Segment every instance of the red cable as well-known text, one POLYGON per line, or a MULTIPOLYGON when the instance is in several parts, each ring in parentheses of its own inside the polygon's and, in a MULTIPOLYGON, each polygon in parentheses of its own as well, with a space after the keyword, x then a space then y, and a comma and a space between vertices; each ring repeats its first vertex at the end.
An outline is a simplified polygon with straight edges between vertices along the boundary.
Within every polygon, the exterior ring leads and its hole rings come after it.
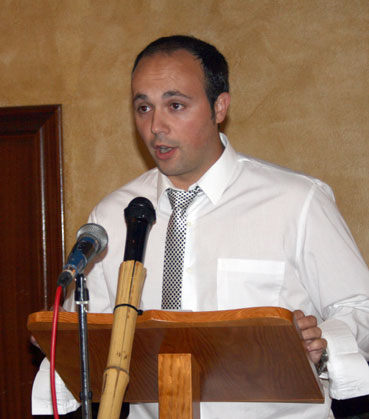
POLYGON ((54 306, 52 328, 51 342, 50 359, 50 378, 51 390, 52 402, 54 414, 54 418, 59 419, 57 404, 56 392, 55 385, 55 355, 56 337, 58 316, 59 312, 59 308, 62 290, 62 286, 58 286, 56 292, 54 306))

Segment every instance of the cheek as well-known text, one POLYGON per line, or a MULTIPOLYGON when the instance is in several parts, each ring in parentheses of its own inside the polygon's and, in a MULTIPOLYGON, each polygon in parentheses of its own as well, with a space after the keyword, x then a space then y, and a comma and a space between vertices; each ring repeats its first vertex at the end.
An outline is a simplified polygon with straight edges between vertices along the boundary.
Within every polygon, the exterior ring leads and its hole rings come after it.
POLYGON ((143 139, 148 135, 148 131, 150 128, 150 126, 147 119, 137 117, 136 116, 135 121, 136 128, 138 132, 143 139))
POLYGON ((209 129, 209 125, 208 120, 200 117, 201 115, 196 114, 186 119, 181 121, 176 127, 179 132, 187 133, 191 137, 195 138, 201 135, 209 129))
POLYGON ((209 120, 205 122, 203 121, 197 121, 188 126, 187 134, 191 139, 191 148, 199 150, 206 149, 213 141, 215 135, 217 135, 217 129, 213 122, 209 120))

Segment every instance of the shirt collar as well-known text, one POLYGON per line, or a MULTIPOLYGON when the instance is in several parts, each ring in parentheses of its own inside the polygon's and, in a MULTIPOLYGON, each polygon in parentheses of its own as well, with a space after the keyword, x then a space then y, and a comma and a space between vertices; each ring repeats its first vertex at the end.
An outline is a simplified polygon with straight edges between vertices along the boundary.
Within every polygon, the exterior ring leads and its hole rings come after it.
MULTIPOLYGON (((194 188, 198 184, 202 190, 213 204, 216 205, 229 183, 231 177, 236 167, 237 154, 229 142, 228 138, 222 133, 220 133, 220 138, 225 148, 221 156, 195 184, 191 185, 190 189, 194 188)), ((157 199, 158 203, 167 188, 173 188, 173 185, 167 177, 159 171, 157 189, 157 199)))
POLYGON ((225 148, 221 156, 199 180, 197 183, 207 196, 212 203, 216 205, 223 194, 230 181, 236 167, 237 158, 237 154, 229 142, 228 138, 224 134, 220 133, 220 138, 225 148))

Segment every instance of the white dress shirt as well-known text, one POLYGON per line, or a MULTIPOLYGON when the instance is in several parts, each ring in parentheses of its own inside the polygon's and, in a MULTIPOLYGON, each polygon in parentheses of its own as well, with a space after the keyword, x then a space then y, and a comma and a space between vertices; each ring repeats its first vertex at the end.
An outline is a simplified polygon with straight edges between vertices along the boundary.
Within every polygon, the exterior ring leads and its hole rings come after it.
MULTIPOLYGON (((317 317, 324 336, 327 340, 330 359, 328 363, 329 380, 323 380, 326 396, 325 404, 263 403, 201 403, 201 419, 228 418, 325 418, 330 416, 330 397, 347 398, 369 394, 369 369, 365 359, 369 359, 369 273, 345 223, 335 205, 333 194, 327 185, 316 179, 236 153, 225 136, 220 134, 225 150, 218 160, 193 187, 199 185, 203 191, 189 207, 182 293, 182 309, 196 311, 218 310, 262 306, 279 306, 291 310, 300 309, 317 317)), ((126 229, 123 211, 134 197, 143 196, 149 199, 155 207, 157 220, 153 226, 148 239, 144 264, 147 269, 141 304, 142 309, 159 309, 161 305, 162 281, 165 235, 171 210, 165 190, 172 186, 168 178, 155 168, 104 198, 91 213, 90 220, 105 227, 109 236, 108 250, 103 259, 95 264, 88 276, 91 312, 111 312, 114 306, 119 266, 123 259, 126 229)), ((41 369, 33 393, 33 413, 46 413, 49 402, 49 391, 41 369)), ((131 405, 130 418, 157 418, 157 404, 131 405)), ((72 297, 64 304, 68 310, 75 311, 72 297)), ((62 409, 67 410, 66 401, 62 409)), ((46 362, 42 368, 48 369, 46 362)))

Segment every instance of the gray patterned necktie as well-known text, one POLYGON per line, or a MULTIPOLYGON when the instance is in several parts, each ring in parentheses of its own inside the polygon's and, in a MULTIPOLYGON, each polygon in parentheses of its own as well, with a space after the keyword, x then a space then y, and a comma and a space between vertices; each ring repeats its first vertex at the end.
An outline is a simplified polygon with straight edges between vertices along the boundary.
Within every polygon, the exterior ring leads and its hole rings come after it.
POLYGON ((167 191, 169 200, 172 208, 172 212, 168 224, 165 247, 162 296, 162 309, 180 309, 181 305, 182 285, 183 267, 186 239, 187 215, 187 209, 197 195, 202 189, 198 186, 190 191, 182 191, 169 188, 167 191))

